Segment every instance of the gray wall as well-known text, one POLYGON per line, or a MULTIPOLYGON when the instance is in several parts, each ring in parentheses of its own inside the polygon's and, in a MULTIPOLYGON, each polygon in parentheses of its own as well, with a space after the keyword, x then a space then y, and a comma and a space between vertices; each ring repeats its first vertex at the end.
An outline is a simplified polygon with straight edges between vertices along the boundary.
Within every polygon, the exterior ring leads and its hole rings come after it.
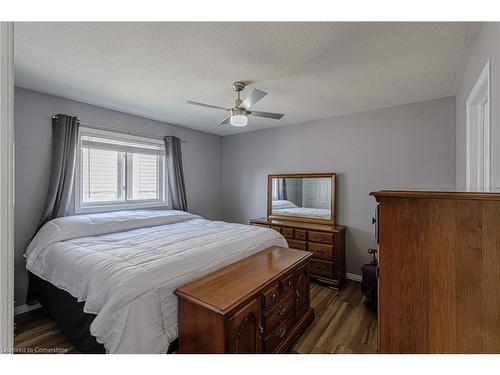
POLYGON ((500 96, 500 23, 497 22, 493 23, 484 23, 475 45, 467 67, 458 90, 456 99, 457 135, 457 187, 465 187, 465 178, 466 162, 465 151, 466 147, 465 133, 466 125, 465 118, 467 98, 475 84, 488 59, 491 59, 490 64, 490 104, 491 142, 492 160, 491 169, 492 173, 491 177, 492 187, 496 188, 500 188, 500 119, 499 107, 496 103, 500 96))
POLYGON ((302 206, 302 188, 303 188, 301 179, 287 179, 286 185, 287 199, 292 202, 296 204, 298 206, 302 206))
POLYGON ((47 190, 51 155, 51 115, 59 113, 74 114, 84 120, 157 135, 175 135, 189 142, 182 145, 189 210, 208 218, 247 223, 251 217, 266 216, 266 177, 270 173, 334 171, 338 173, 338 222, 347 225, 347 272, 359 274, 360 266, 368 260, 366 249, 375 245, 370 221, 375 205, 375 200, 367 195, 370 191, 382 188, 407 187, 450 187, 455 185, 456 156, 455 97, 446 98, 249 133, 224 138, 33 91, 15 88, 16 173, 15 245, 16 249, 16 268, 15 291, 18 305, 24 303, 27 281, 22 255, 32 235, 38 221, 47 190))
POLYGON ((16 140, 15 151, 16 174, 15 183, 15 247, 16 257, 15 294, 18 305, 24 303, 27 284, 27 277, 24 260, 22 256, 32 236, 39 219, 46 195, 50 170, 52 133, 51 128, 51 115, 59 113, 77 115, 80 119, 133 131, 137 131, 157 135, 173 135, 186 140, 182 145, 183 161, 189 210, 210 219, 222 219, 222 172, 221 168, 222 148, 221 137, 200 132, 82 103, 20 88, 15 88, 15 136, 16 140))
POLYGON ((369 258, 366 253, 367 249, 375 245, 371 220, 376 204, 374 199, 368 195, 370 191, 385 188, 408 187, 454 187, 456 177, 455 154, 456 150, 455 97, 445 98, 299 124, 242 134, 223 138, 223 193, 225 220, 246 223, 252 218, 266 215, 266 175, 272 173, 338 172, 337 193, 338 222, 347 226, 346 262, 347 272, 360 274, 360 268, 369 258))

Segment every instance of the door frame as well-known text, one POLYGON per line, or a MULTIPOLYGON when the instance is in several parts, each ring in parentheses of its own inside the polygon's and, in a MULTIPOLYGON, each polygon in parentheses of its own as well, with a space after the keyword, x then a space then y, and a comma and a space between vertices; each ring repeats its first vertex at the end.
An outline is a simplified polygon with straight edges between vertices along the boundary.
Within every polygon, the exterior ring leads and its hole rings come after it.
POLYGON ((477 139, 476 141, 478 150, 476 150, 476 157, 483 159, 483 165, 482 172, 483 176, 484 188, 489 189, 491 186, 491 122, 490 118, 491 108, 490 83, 490 60, 487 60, 485 65, 466 101, 466 133, 465 144, 466 154, 466 188, 470 189, 474 179, 480 180, 477 175, 473 176, 471 171, 472 167, 471 163, 472 153, 474 149, 471 144, 471 140, 472 132, 475 131, 477 139), (481 140, 482 146, 479 148, 479 140, 481 140), (483 126, 479 126, 481 122, 483 126))
POLYGON ((14 101, 14 27, 13 22, 0 22, 0 353, 12 353, 14 344, 14 221, 14 117, 13 113, 14 101))

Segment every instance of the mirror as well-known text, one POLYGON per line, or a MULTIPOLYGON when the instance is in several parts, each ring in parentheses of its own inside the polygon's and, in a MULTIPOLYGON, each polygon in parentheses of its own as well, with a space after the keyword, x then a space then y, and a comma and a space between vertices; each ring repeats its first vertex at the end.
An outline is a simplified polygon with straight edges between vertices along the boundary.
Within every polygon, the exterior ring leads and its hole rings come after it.
POLYGON ((302 174, 268 175, 268 216, 272 217, 276 217, 314 222, 327 222, 335 224, 335 173, 327 174, 302 174))

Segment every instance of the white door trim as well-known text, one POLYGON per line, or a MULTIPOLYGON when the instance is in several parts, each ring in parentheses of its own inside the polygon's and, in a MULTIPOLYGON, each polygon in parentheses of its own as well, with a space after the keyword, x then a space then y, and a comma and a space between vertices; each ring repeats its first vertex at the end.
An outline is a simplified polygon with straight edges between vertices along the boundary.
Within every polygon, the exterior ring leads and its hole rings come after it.
POLYGON ((476 185, 479 180, 484 182, 483 188, 489 189, 491 186, 491 141, 490 137, 491 133, 490 112, 490 60, 488 60, 485 65, 476 83, 468 96, 466 103, 466 188, 469 189, 476 185), (481 177, 477 175, 472 175, 472 167, 471 163, 473 151, 478 152, 475 160, 483 160, 483 167, 481 171, 481 177), (470 143, 473 135, 477 138, 477 146, 481 140, 482 146, 474 150, 470 143), (485 126, 477 126, 479 121, 485 126), (475 179, 476 184, 472 184, 475 179))
POLYGON ((0 353, 12 352, 13 346, 14 306, 14 199, 14 126, 13 121, 14 89, 13 50, 14 36, 13 22, 0 22, 0 353))

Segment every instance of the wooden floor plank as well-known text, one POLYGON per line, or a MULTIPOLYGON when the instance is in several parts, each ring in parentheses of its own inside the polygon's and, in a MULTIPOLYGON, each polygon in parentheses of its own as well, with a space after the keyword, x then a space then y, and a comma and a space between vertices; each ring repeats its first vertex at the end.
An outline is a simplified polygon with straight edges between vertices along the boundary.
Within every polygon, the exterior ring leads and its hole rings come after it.
POLYGON ((343 289, 338 292, 326 287, 316 284, 311 284, 311 304, 315 311, 315 320, 293 347, 291 352, 300 353, 377 353, 377 327, 376 312, 364 305, 359 283, 352 281, 348 281, 343 289))
MULTIPOLYGON (((376 312, 364 306, 359 282, 348 281, 342 291, 335 291, 325 286, 311 282, 310 295, 311 304, 315 311, 315 319, 305 332, 292 348, 289 353, 305 354, 310 353, 376 353, 377 337, 377 327, 376 312)), ((79 353, 64 336, 55 323, 44 309, 39 309, 16 316, 17 332, 15 339, 16 352, 21 353, 79 353)))

